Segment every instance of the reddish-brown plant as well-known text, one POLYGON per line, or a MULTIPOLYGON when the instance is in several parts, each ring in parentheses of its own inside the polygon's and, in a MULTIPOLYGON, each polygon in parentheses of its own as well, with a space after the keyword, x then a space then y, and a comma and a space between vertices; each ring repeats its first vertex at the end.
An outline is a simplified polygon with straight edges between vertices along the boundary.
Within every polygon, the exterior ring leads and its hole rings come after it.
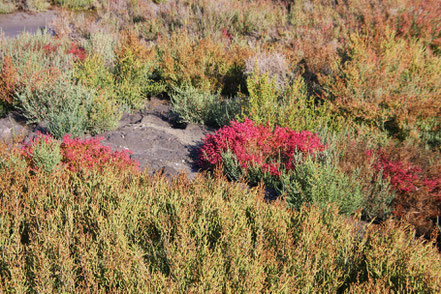
POLYGON ((3 63, 0 74, 0 101, 7 102, 5 103, 11 104, 13 99, 13 95, 17 87, 18 81, 17 71, 13 64, 11 57, 5 56, 3 60, 3 63))
POLYGON ((256 125, 250 119, 246 119, 243 123, 232 121, 229 126, 224 127, 219 130, 213 135, 208 135, 204 140, 204 144, 200 150, 200 165, 205 167, 210 166, 214 166, 222 164, 222 154, 225 152, 230 152, 235 155, 240 166, 244 169, 259 167, 277 177, 280 169, 290 170, 295 167, 293 162, 294 156, 297 152, 308 154, 325 150, 326 145, 322 144, 318 136, 308 131, 297 132, 289 129, 276 126, 273 131, 269 126, 260 125, 256 125))

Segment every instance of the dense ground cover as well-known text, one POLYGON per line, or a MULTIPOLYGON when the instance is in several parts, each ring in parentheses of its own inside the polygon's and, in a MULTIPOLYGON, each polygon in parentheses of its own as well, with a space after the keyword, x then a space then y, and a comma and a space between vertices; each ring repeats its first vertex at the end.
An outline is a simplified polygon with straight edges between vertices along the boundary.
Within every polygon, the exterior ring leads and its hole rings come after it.
POLYGON ((61 291, 91 287, 107 292, 122 286, 159 292, 163 286, 178 291, 241 291, 362 292, 367 289, 413 292, 439 292, 439 252, 412 235, 439 243, 441 203, 441 0, 343 1, 210 0, 120 1, 0 1, 0 9, 45 9, 50 5, 89 10, 88 14, 63 10, 51 33, 24 34, 12 39, 0 39, 0 116, 13 110, 22 114, 29 123, 43 124, 53 137, 42 136, 20 149, 4 148, 1 161, 2 239, 5 254, 0 263, 5 290, 20 287, 37 291, 53 287, 61 291), (94 139, 85 142, 75 137, 87 134, 95 135, 116 128, 122 112, 142 110, 153 95, 169 101, 179 122, 205 124, 219 129, 214 134, 207 136, 199 152, 198 166, 210 171, 193 182, 177 177, 169 186, 162 177, 148 177, 139 172, 126 154, 113 154, 94 139), (279 198, 276 202, 264 202, 262 190, 244 189, 246 182, 251 188, 263 185, 268 195, 279 198), (359 220, 376 223, 360 230, 359 220), (16 176, 27 180, 23 184, 12 180, 16 176), (238 248, 246 248, 246 255, 239 255, 238 248))
POLYGON ((244 183, 229 182, 219 174, 214 177, 199 176, 192 182, 182 176, 170 181, 159 175, 153 177, 138 172, 134 163, 127 161, 125 156, 98 148, 97 142, 65 139, 58 149, 53 146, 57 142, 45 136, 20 149, 2 146, 0 155, 1 201, 0 237, 2 250, 0 271, 2 291, 35 292, 195 292, 338 292, 391 291, 440 292, 441 257, 434 245, 415 239, 414 230, 389 221, 380 226, 361 224, 357 216, 351 219, 339 214, 336 208, 302 207, 298 210, 289 209, 284 201, 266 203, 262 189, 246 189, 244 183), (47 160, 42 150, 61 155, 57 164, 47 160), (87 156, 75 152, 86 149, 87 156), (75 160, 79 155, 83 161, 75 160))

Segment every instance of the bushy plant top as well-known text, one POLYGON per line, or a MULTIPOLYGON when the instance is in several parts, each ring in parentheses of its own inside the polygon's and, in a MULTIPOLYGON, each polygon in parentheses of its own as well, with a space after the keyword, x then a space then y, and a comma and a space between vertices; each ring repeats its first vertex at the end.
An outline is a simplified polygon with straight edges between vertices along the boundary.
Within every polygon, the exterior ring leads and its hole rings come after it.
POLYGON ((288 171, 294 168, 294 155, 298 152, 309 154, 324 150, 326 146, 322 144, 319 137, 311 132, 307 131, 303 131, 297 132, 285 127, 276 126, 273 131, 268 125, 257 125, 247 117, 242 123, 233 120, 230 125, 220 129, 213 134, 208 135, 204 140, 204 144, 200 151, 200 165, 204 167, 219 165, 222 161, 222 154, 226 152, 231 152, 234 154, 242 168, 249 168, 260 167, 274 175, 278 175, 280 167, 288 171))
POLYGON ((430 234, 439 232, 439 218, 441 214, 441 176, 439 166, 426 163, 421 163, 410 162, 404 158, 390 153, 395 150, 381 149, 377 151, 368 150, 368 156, 375 156, 372 166, 377 174, 381 175, 390 182, 392 188, 397 194, 392 204, 395 217, 405 220, 415 226, 419 234, 429 236, 430 234))
MULTIPOLYGON (((376 172, 382 171, 383 177, 389 178, 393 187, 400 192, 405 193, 409 193, 414 192, 420 189, 425 189, 435 197, 440 197, 441 201, 441 178, 433 177, 427 177, 420 166, 411 166, 413 165, 398 160, 394 160, 389 157, 384 150, 377 151, 377 159, 372 166, 378 171, 376 172)), ((368 155, 372 156, 373 152, 372 150, 368 150, 368 155)))
POLYGON ((125 150, 121 151, 112 151, 110 147, 101 145, 103 138, 99 137, 87 139, 73 138, 69 135, 65 135, 60 143, 49 135, 40 134, 29 142, 23 145, 21 151, 23 156, 33 169, 38 169, 41 165, 46 166, 47 164, 36 165, 36 151, 41 150, 42 145, 49 146, 59 146, 58 150, 59 154, 52 153, 51 159, 49 154, 46 163, 53 158, 61 155, 60 162, 64 168, 73 172, 81 172, 85 173, 102 169, 105 166, 111 166, 118 170, 129 170, 136 173, 139 169, 139 163, 130 159, 130 151, 125 150))

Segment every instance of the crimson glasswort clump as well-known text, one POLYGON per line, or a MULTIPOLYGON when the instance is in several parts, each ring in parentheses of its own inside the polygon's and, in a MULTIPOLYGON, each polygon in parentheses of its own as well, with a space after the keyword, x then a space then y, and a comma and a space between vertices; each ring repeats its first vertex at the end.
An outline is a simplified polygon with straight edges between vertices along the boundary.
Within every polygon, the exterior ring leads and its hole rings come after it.
MULTIPOLYGON (((126 170, 131 172, 135 172, 139 171, 139 163, 130 158, 130 151, 116 151, 112 152, 111 148, 107 146, 103 146, 100 142, 104 139, 100 137, 87 139, 73 138, 69 135, 65 135, 60 143, 61 163, 66 169, 75 172, 86 172, 99 170, 106 166, 111 166, 121 171, 126 170)), ((22 147, 22 154, 29 162, 33 162, 35 148, 39 146, 42 141, 52 145, 57 141, 49 135, 45 135, 39 134, 36 138, 22 147)))
MULTIPOLYGON (((393 188, 402 193, 409 193, 414 192, 421 188, 427 188, 427 191, 433 196, 438 197, 441 201, 441 178, 429 178, 425 176, 422 169, 418 166, 414 166, 395 160, 391 160, 383 150, 377 151, 378 159, 374 162, 373 166, 377 172, 382 171, 383 173, 383 177, 389 179, 393 188)), ((369 150, 367 155, 371 156, 374 151, 369 150)))
POLYGON ((87 54, 84 48, 74 43, 71 43, 71 45, 68 51, 67 52, 68 54, 72 54, 76 59, 76 60, 83 61, 87 58, 87 54))
POLYGON ((102 137, 92 138, 83 140, 79 138, 72 139, 70 135, 65 135, 61 144, 61 148, 63 157, 63 162, 67 168, 73 171, 86 170, 90 170, 96 168, 101 168, 105 165, 110 164, 120 170, 124 170, 139 171, 139 163, 130 159, 130 151, 125 150, 112 152, 110 147, 101 145, 102 137))
POLYGON ((222 154, 228 151, 232 153, 236 158, 241 167, 246 170, 252 167, 261 167, 263 171, 270 172, 273 176, 278 176, 280 169, 291 170, 295 167, 293 160, 295 153, 300 152, 304 154, 310 154, 316 152, 323 151, 326 146, 322 144, 318 136, 308 131, 297 132, 287 128, 276 126, 273 131, 269 126, 261 125, 256 125, 248 118, 242 123, 233 120, 230 125, 220 129, 213 134, 208 135, 204 140, 204 144, 200 150, 199 165, 206 168, 222 164, 222 154))

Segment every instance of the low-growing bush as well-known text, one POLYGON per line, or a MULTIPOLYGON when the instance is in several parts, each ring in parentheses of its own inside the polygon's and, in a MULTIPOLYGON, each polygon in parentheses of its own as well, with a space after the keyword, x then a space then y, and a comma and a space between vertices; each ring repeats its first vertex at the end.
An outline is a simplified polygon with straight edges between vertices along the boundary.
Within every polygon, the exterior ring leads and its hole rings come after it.
POLYGON ((210 117, 210 110, 214 104, 218 102, 218 96, 208 92, 204 92, 196 89, 190 85, 184 85, 180 88, 175 88, 171 96, 171 104, 173 108, 173 111, 177 113, 181 121, 187 123, 204 123, 209 121, 210 117))
POLYGON ((60 138, 65 134, 71 133, 77 136, 85 132, 88 123, 87 119, 88 109, 93 101, 92 94, 86 88, 74 85, 62 78, 39 89, 32 88, 32 85, 26 86, 17 96, 17 100, 28 122, 46 122, 49 130, 55 137, 60 138))
POLYGON ((333 114, 331 105, 325 101, 319 101, 308 94, 307 86, 302 76, 292 78, 289 85, 283 91, 279 90, 274 79, 271 80, 267 74, 261 74, 256 67, 252 74, 247 77, 247 90, 250 95, 242 95, 241 98, 242 113, 236 117, 240 120, 247 116, 257 123, 267 123, 273 127, 277 125, 297 130, 309 130, 318 131, 325 129, 339 132, 343 129, 348 127, 347 122, 348 120, 340 116, 333 114))
POLYGON ((120 111, 116 101, 113 85, 113 76, 96 55, 88 56, 84 48, 75 43, 57 40, 45 33, 33 35, 24 34, 14 39, 7 39, 0 49, 0 53, 2 66, 0 74, 2 78, 0 82, 2 104, 11 107, 21 110, 30 123, 39 123, 44 122, 49 130, 55 137, 60 138, 67 132, 77 136, 87 132, 94 134, 109 130, 116 127, 120 117, 120 111))
MULTIPOLYGON (((303 207, 298 211, 287 208, 285 203, 280 201, 269 203, 265 201, 261 189, 244 189, 243 184, 228 182, 220 176, 214 178, 198 177, 192 182, 181 176, 170 182, 165 177, 136 174, 125 168, 115 169, 105 163, 86 176, 76 173, 57 170, 49 174, 42 170, 31 170, 17 149, 1 146, 0 151, 0 195, 2 205, 0 211, 0 230, 1 248, 0 287, 2 291, 39 292, 193 292, 353 292, 381 287, 381 292, 415 292, 438 293, 441 289, 441 257, 433 244, 416 239, 413 231, 390 221, 381 226, 362 225, 357 218, 353 220, 341 215, 333 208, 303 207)), ((82 144, 72 143, 70 162, 76 166, 78 157, 86 159, 95 147, 87 148, 82 144)))
POLYGON ((93 89, 94 96, 88 114, 88 125, 87 130, 93 134, 93 135, 116 128, 121 117, 122 112, 117 100, 117 94, 115 88, 115 81, 112 73, 109 68, 106 67, 101 56, 95 55, 87 57, 82 63, 77 65, 74 75, 78 82, 89 89, 93 89))
POLYGON ((180 34, 176 33, 169 38, 165 38, 158 42, 157 48, 159 63, 158 68, 162 78, 166 83, 169 90, 175 87, 180 87, 188 84, 198 89, 215 93, 220 92, 232 96, 236 94, 240 85, 243 85, 243 70, 245 66, 245 60, 250 53, 250 50, 242 46, 236 45, 227 46, 223 43, 214 41, 213 39, 207 38, 199 40, 193 40, 186 31, 180 34))
POLYGON ((389 147, 388 149, 376 151, 377 155, 377 159, 373 162, 373 168, 378 172, 382 171, 382 176, 390 181, 392 187, 396 192, 396 196, 393 203, 394 213, 399 219, 404 219, 415 226, 419 234, 429 236, 431 233, 438 232, 437 224, 441 213, 441 179, 440 166, 439 162, 430 163, 426 156, 413 154, 414 151, 404 148, 389 147))
POLYGON ((116 55, 114 72, 115 86, 115 90, 117 94, 117 99, 123 104, 129 107, 129 109, 140 109, 144 104, 150 95, 157 95, 165 90, 165 86, 153 80, 155 65, 155 61, 149 58, 149 51, 132 32, 128 32, 123 35, 121 43, 116 50, 116 55))
POLYGON ((120 171, 124 170, 125 172, 129 171, 135 174, 139 171, 139 163, 131 160, 129 151, 116 151, 112 152, 111 148, 101 144, 102 138, 99 137, 87 139, 73 138, 69 135, 65 135, 60 142, 52 138, 51 135, 38 134, 33 140, 23 145, 21 152, 22 156, 29 164, 30 168, 34 171, 41 169, 48 172, 53 171, 56 166, 60 164, 67 170, 85 175, 99 171, 108 166, 120 171))
POLYGON ((260 124, 268 122, 272 126, 277 124, 278 117, 283 114, 279 113, 279 99, 282 93, 278 90, 275 78, 271 80, 267 74, 261 74, 256 67, 251 75, 247 77, 247 88, 249 95, 248 97, 244 97, 247 101, 245 109, 243 110, 244 114, 257 123, 260 124))
POLYGON ((237 98, 225 98, 218 94, 214 94, 195 89, 192 85, 186 85, 174 89, 170 96, 173 111, 177 114, 182 123, 199 123, 217 127, 221 127, 228 124, 232 119, 239 115, 241 108, 240 103, 242 102, 237 98))
POLYGON ((368 150, 379 149, 381 138, 375 138, 375 132, 371 130, 367 130, 364 134, 360 132, 356 135, 353 131, 349 131, 343 132, 329 139, 334 143, 331 146, 334 152, 339 153, 337 163, 341 172, 352 178, 361 189, 364 200, 362 205, 363 209, 363 219, 370 221, 381 222, 390 217, 393 210, 393 201, 396 196, 394 189, 388 178, 383 177, 383 171, 372 168, 379 157, 368 150))
POLYGON ((268 126, 260 125, 256 124, 248 118, 242 123, 233 120, 230 125, 217 130, 214 134, 207 135, 204 139, 204 144, 200 150, 200 160, 199 164, 204 167, 210 167, 222 164, 222 154, 228 151, 234 154, 241 167, 245 169, 259 167, 277 176, 279 169, 289 170, 294 168, 293 156, 298 152, 309 154, 321 151, 325 149, 318 136, 308 131, 297 132, 289 129, 276 126, 274 130, 268 126))
POLYGON ((332 65, 335 75, 322 80, 325 86, 329 98, 343 115, 352 117, 355 121, 374 125, 381 129, 402 140, 408 137, 414 137, 414 139, 425 138, 424 129, 418 126, 435 122, 439 124, 441 106, 438 99, 441 92, 438 82, 441 78, 440 71, 436 70, 441 66, 441 58, 435 54, 420 41, 412 39, 406 40, 397 38, 395 34, 390 33, 384 36, 353 35, 341 56, 332 65))
POLYGON ((28 161, 31 169, 35 171, 41 169, 48 173, 53 172, 56 167, 61 163, 62 157, 60 145, 58 141, 47 135, 37 134, 37 136, 32 141, 32 142, 22 148, 22 154, 28 161))
POLYGON ((386 176, 387 171, 375 169, 377 156, 372 157, 369 152, 369 144, 360 138, 354 142, 353 135, 347 131, 334 136, 327 131, 323 131, 323 139, 308 131, 296 132, 289 129, 276 126, 273 131, 269 126, 255 125, 249 118, 242 123, 232 121, 230 126, 222 128, 204 139, 204 144, 200 150, 200 166, 206 168, 221 167, 228 179, 233 180, 246 179, 250 184, 255 185, 262 181, 276 195, 284 197, 289 205, 298 209, 306 203, 324 206, 331 202, 336 203, 342 213, 352 214, 359 210, 365 220, 384 221, 389 217, 394 209, 394 200, 397 195, 393 180, 386 176))
POLYGON ((325 208, 330 203, 334 203, 338 206, 341 213, 350 215, 359 210, 361 211, 365 200, 361 185, 358 182, 357 175, 353 173, 350 177, 339 170, 337 155, 325 150, 318 159, 309 156, 303 160, 300 153, 293 160, 299 163, 294 168, 292 173, 286 173, 280 176, 280 183, 276 183, 275 187, 286 200, 289 205, 297 209, 306 204, 312 203, 325 208))

